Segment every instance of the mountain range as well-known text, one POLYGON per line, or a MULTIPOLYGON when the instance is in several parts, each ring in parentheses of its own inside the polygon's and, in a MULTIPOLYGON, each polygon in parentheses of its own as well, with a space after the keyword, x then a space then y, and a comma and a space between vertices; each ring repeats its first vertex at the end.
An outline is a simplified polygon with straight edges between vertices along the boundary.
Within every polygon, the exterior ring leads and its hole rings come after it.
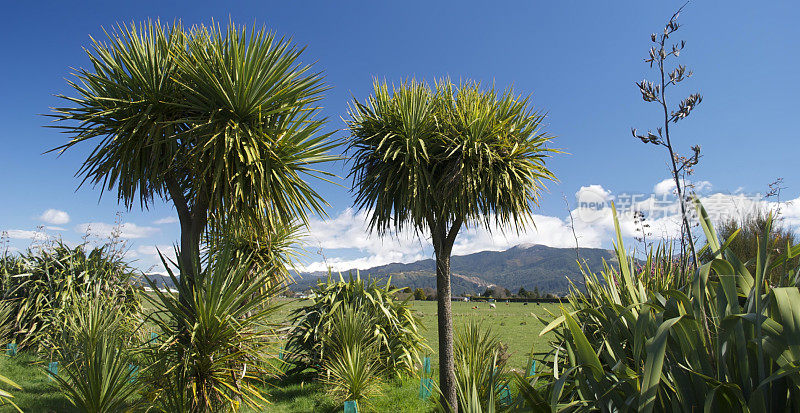
MULTIPOLYGON (((537 287, 541 293, 551 293, 562 295, 568 292, 570 279, 580 285, 582 277, 577 264, 576 250, 572 248, 555 248, 542 245, 522 244, 503 251, 484 251, 451 258, 451 282, 453 294, 458 295, 465 293, 481 293, 488 287, 499 286, 516 293, 521 286, 531 292, 537 287)), ((359 270, 362 277, 370 276, 374 278, 385 279, 391 276, 391 284, 397 287, 428 288, 436 288, 435 262, 432 258, 410 263, 395 263, 359 270)), ((611 250, 589 248, 579 248, 580 261, 585 261, 593 272, 602 269, 602 261, 615 262, 616 258, 611 250)), ((298 273, 292 291, 305 291, 328 276, 328 272, 298 273)), ((341 271, 345 275, 350 271, 341 271)))

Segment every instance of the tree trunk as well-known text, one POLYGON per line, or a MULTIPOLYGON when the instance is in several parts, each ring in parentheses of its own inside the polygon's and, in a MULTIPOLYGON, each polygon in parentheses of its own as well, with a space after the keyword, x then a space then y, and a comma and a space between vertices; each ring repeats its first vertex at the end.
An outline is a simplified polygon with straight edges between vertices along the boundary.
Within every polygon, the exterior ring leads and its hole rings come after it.
MULTIPOLYGON (((207 223, 207 215, 208 203, 205 195, 202 191, 191 207, 175 177, 169 174, 165 179, 168 191, 177 211, 181 229, 178 262, 180 266, 180 283, 186 286, 190 292, 194 287, 195 278, 200 270, 200 242, 207 223)), ((179 301, 184 304, 188 303, 189 297, 185 297, 187 290, 182 288, 179 292, 179 301)))
POLYGON ((188 219, 186 223, 181 220, 180 249, 178 258, 180 266, 180 270, 181 284, 185 283, 190 290, 193 289, 196 272, 199 268, 199 250, 200 234, 195 225, 192 219, 188 219))
POLYGON ((437 313, 439 348, 439 384, 442 394, 441 405, 447 410, 454 413, 458 412, 457 386, 454 367, 454 337, 452 321, 452 299, 450 275, 450 257, 456 236, 462 224, 461 220, 457 220, 447 232, 443 225, 431 225, 432 237, 436 257, 437 295, 437 313))
POLYGON ((454 337, 452 321, 450 272, 450 255, 436 252, 437 269, 436 273, 437 281, 437 305, 439 356, 439 385, 442 391, 443 406, 450 406, 453 413, 458 411, 457 399, 456 380, 454 369, 454 337))

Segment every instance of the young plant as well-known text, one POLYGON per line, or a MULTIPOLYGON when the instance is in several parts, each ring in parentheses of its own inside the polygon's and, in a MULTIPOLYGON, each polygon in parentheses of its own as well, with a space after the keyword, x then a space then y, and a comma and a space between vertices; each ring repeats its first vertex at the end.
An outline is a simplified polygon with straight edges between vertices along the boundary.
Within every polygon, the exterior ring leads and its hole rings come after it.
POLYGON ((70 402, 83 411, 91 413, 107 413, 120 411, 133 405, 137 394, 142 388, 141 381, 136 379, 137 370, 130 366, 137 366, 133 353, 135 344, 130 341, 132 336, 125 323, 126 311, 120 303, 111 300, 102 294, 100 289, 96 288, 92 294, 81 296, 76 295, 62 313, 61 319, 54 326, 59 332, 55 341, 50 343, 55 349, 54 358, 61 363, 60 374, 51 376, 70 402))
POLYGON ((501 394, 504 388, 508 392, 508 381, 505 370, 506 364, 505 354, 501 353, 502 347, 497 337, 490 328, 485 328, 473 320, 461 330, 457 332, 454 351, 455 357, 455 367, 458 395, 459 411, 466 412, 493 412, 498 409, 503 398, 501 394))
POLYGON ((381 366, 379 355, 379 337, 373 334, 377 321, 375 315, 368 310, 357 309, 348 303, 337 309, 332 316, 330 328, 324 334, 323 340, 326 344, 327 349, 322 364, 321 375, 330 392, 341 402, 348 400, 363 400, 377 393, 380 382, 381 366))
POLYGON ((155 293, 151 300, 156 309, 150 320, 159 328, 158 340, 151 348, 153 365, 147 379, 150 389, 149 399, 162 411, 212 412, 229 409, 237 409, 242 403, 258 409, 266 401, 258 384, 264 377, 278 375, 278 367, 271 361, 278 352, 278 339, 268 319, 278 307, 272 299, 280 292, 281 287, 272 280, 269 272, 253 274, 251 261, 230 249, 223 249, 209 259, 190 290, 185 283, 179 282, 175 273, 162 257, 169 276, 181 291, 178 296, 157 289, 155 283, 150 281, 155 293))

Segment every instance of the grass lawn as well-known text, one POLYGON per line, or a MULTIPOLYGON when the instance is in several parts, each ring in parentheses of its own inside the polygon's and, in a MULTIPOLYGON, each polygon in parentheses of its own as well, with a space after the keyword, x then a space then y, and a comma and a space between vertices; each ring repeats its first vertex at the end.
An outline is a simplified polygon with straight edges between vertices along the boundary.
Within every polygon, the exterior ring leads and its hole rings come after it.
MULTIPOLYGON (((507 344, 510 357, 507 367, 520 371, 524 370, 531 349, 536 352, 548 352, 547 338, 537 336, 542 326, 531 314, 549 318, 547 311, 557 312, 557 304, 547 304, 497 303, 497 309, 490 309, 488 303, 453 302, 454 324, 456 331, 471 320, 479 320, 485 327, 491 327, 503 343, 507 344)), ((0 372, 22 386, 23 390, 13 392, 15 401, 24 412, 71 412, 76 411, 47 378, 41 361, 30 355, 21 353, 13 359, 0 355, 0 372)), ((265 389, 271 403, 263 410, 271 412, 303 412, 340 410, 341 406, 327 395, 321 383, 315 380, 303 382, 292 379, 273 383, 265 389)), ((408 412, 431 411, 433 405, 418 399, 419 380, 414 377, 401 381, 392 380, 382 384, 382 393, 370 399, 368 406, 360 406, 360 411, 387 411, 408 412)), ((437 368, 438 360, 436 356, 438 348, 436 310, 436 302, 414 301, 413 307, 418 313, 425 329, 424 336, 429 347, 433 369, 437 368)), ((291 311, 303 303, 288 299, 275 315, 275 322, 286 322, 291 311)), ((1 413, 17 411, 9 406, 0 407, 1 413)))
MULTIPOLYGON (((55 382, 51 381, 45 372, 46 362, 25 353, 20 353, 11 359, 3 353, 0 357, 0 374, 4 375, 23 388, 20 390, 12 390, 13 400, 24 412, 42 413, 57 412, 79 412, 69 402, 55 387, 55 382)), ((0 407, 0 412, 17 412, 11 405, 0 407)), ((6 385, 2 389, 9 389, 6 385)))

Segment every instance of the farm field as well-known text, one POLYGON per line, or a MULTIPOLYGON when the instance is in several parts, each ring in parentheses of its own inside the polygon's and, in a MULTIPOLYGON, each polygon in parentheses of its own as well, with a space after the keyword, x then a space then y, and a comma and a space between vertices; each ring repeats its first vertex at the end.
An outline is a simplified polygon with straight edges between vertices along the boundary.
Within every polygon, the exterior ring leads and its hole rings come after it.
MULTIPOLYGON (((504 344, 508 345, 509 359, 509 368, 524 369, 531 350, 538 353, 549 351, 547 337, 539 337, 539 333, 544 326, 532 315, 537 315, 546 319, 552 319, 548 312, 553 313, 558 312, 558 304, 546 303, 540 304, 506 303, 498 302, 495 309, 490 309, 489 303, 452 302, 454 328, 457 335, 460 328, 472 320, 478 320, 486 327, 491 328, 504 344), (472 309, 475 305, 479 309, 472 309)), ((436 301, 412 301, 413 308, 421 318, 426 343, 431 349, 431 358, 434 368, 438 362, 436 355, 438 351, 436 308, 436 301)), ((281 322, 288 319, 290 312, 301 305, 303 301, 287 300, 276 315, 276 322, 281 322)))
MULTIPOLYGON (((538 337, 542 326, 532 315, 535 314, 549 319, 548 311, 557 312, 558 304, 497 303, 496 308, 491 310, 488 303, 453 302, 453 317, 456 334, 468 321, 476 319, 493 330, 504 344, 508 345, 509 368, 521 371, 525 368, 528 355, 532 349, 536 352, 548 351, 547 337, 538 337)), ((24 390, 15 392, 15 402, 26 412, 69 412, 74 411, 66 398, 57 391, 44 373, 41 362, 28 354, 20 354, 13 360, 0 355, 0 371, 22 386, 24 390)), ((317 382, 290 382, 272 383, 266 390, 272 403, 264 409, 271 412, 299 412, 332 410, 337 407, 325 393, 322 385, 317 382)), ((371 410, 382 411, 388 408, 397 411, 414 411, 427 410, 432 407, 417 398, 418 380, 411 378, 401 382, 393 381, 382 384, 382 394, 372 400, 371 410)), ((420 317, 425 330, 423 334, 429 347, 433 368, 436 369, 438 362, 436 355, 438 350, 436 312, 436 301, 412 301, 413 307, 420 317)), ((281 307, 274 317, 275 323, 285 323, 292 311, 302 305, 304 301, 292 300, 283 300, 281 307)), ((9 406, 0 407, 2 413, 16 411, 9 406)))

